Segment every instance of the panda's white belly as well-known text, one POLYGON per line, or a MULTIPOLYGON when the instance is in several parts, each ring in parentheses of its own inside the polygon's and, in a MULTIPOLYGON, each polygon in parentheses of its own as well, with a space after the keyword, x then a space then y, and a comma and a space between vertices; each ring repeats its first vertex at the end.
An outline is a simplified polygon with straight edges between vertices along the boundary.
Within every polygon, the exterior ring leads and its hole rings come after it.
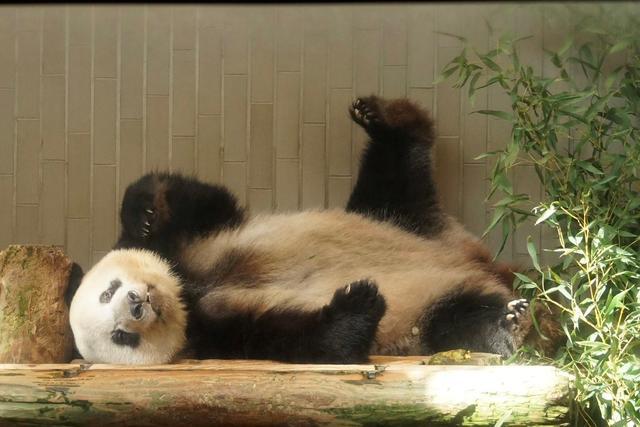
POLYGON ((202 300, 210 311, 220 313, 243 311, 258 313, 276 307, 286 307, 307 310, 317 309, 329 303, 336 289, 358 280, 367 278, 375 281, 387 303, 387 311, 379 326, 377 337, 377 353, 418 353, 420 320, 428 307, 445 294, 470 283, 486 282, 487 290, 505 291, 493 278, 458 253, 462 248, 456 248, 437 239, 423 239, 386 224, 375 222, 341 211, 324 211, 263 216, 252 219, 240 229, 222 233, 215 237, 202 240, 190 246, 183 253, 182 262, 194 270, 206 271, 230 253, 248 254, 241 259, 256 270, 255 283, 251 283, 251 275, 243 276, 239 283, 237 274, 225 278, 215 277, 221 283, 202 300))

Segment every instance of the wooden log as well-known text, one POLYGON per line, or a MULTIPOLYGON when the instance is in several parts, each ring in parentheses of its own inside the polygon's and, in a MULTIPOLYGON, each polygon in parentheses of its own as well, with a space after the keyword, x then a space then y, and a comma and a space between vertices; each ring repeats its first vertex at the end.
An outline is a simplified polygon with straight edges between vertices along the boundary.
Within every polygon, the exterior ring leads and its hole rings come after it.
POLYGON ((73 343, 68 317, 68 308, 64 298, 68 283, 72 265, 71 260, 58 248, 51 246, 28 246, 12 245, 0 253, 0 363, 62 363, 70 361, 73 343))
POLYGON ((475 425, 494 425, 501 420, 506 425, 566 425, 569 421, 569 409, 573 391, 571 377, 549 366, 432 366, 419 359, 374 358, 371 365, 308 365, 286 364, 264 361, 203 361, 171 365, 133 366, 70 364, 58 365, 0 365, 0 425, 33 425, 37 424, 111 426, 122 426, 297 425, 475 425))

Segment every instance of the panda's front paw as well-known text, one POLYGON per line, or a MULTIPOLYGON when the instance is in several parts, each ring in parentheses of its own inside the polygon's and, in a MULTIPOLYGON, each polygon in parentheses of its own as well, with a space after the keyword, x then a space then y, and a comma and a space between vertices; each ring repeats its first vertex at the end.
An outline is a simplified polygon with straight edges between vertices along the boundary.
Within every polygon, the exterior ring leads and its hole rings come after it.
POLYGON ((319 348, 323 356, 319 359, 324 363, 363 363, 367 360, 370 349, 374 341, 378 325, 386 309, 386 304, 375 283, 368 280, 359 280, 335 291, 332 301, 322 311, 323 322, 319 334, 319 348))
POLYGON ((506 313, 504 319, 505 324, 509 330, 514 331, 518 329, 520 323, 522 318, 528 310, 529 302, 525 299, 517 299, 509 302, 506 307, 506 313))
POLYGON ((363 98, 357 98, 352 104, 349 109, 349 112, 353 121, 362 127, 367 133, 375 132, 383 126, 383 121, 378 98, 374 96, 363 98))
POLYGON ((361 280, 352 283, 336 291, 328 308, 334 313, 351 314, 364 314, 371 317, 371 319, 376 321, 380 319, 385 312, 386 306, 384 299, 378 290, 377 286, 374 282, 367 280, 361 280))
POLYGON ((153 195, 138 195, 136 199, 128 198, 123 205, 121 212, 121 217, 123 228, 131 239, 144 242, 148 241, 158 231, 159 225, 159 214, 153 203, 153 195))

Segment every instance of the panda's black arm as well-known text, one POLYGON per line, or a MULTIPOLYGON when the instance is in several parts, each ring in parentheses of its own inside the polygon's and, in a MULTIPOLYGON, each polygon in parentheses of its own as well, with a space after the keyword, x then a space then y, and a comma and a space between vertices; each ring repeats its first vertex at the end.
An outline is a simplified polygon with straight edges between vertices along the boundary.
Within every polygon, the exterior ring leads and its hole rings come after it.
POLYGON ((183 244, 194 238, 216 232, 226 228, 238 226, 245 218, 244 210, 239 206, 235 197, 224 187, 204 183, 196 179, 178 174, 160 173, 149 173, 128 186, 124 195, 120 212, 122 232, 114 248, 140 248, 153 250, 170 260, 174 260, 176 250, 183 244))
POLYGON ((411 232, 419 235, 430 236, 437 234, 443 226, 442 215, 432 174, 431 153, 434 138, 432 121, 426 112, 413 103, 405 99, 387 101, 375 96, 356 99, 350 110, 353 121, 364 129, 371 139, 362 154, 357 182, 346 207, 346 211, 358 213, 383 221, 390 221, 411 232))
POLYGON ((318 310, 308 311, 293 309, 273 309, 256 316, 247 313, 235 315, 222 321, 208 322, 200 320, 199 332, 188 334, 195 338, 194 344, 197 356, 201 358, 218 357, 233 358, 265 359, 301 363, 361 363, 366 361, 375 336, 378 324, 385 311, 386 305, 375 284, 367 280, 363 280, 336 291, 331 303, 318 310))
POLYGON ((310 312, 295 310, 271 310, 256 318, 250 328, 245 341, 245 353, 249 358, 270 359, 301 363, 360 363, 366 361, 376 333, 378 323, 384 313, 386 305, 375 284, 367 280, 361 280, 336 291, 331 303, 318 310, 310 312))

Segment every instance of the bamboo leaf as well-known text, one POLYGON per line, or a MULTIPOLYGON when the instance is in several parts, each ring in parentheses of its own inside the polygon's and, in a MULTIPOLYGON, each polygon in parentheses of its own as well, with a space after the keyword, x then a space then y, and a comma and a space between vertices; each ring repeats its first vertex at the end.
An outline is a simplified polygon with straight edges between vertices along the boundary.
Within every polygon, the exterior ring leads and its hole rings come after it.
POLYGON ((631 45, 631 41, 629 40, 624 40, 614 44, 609 50, 609 54, 613 54, 626 49, 631 45))
POLYGON ((538 261, 537 252, 534 244, 530 235, 527 238, 527 250, 534 266, 536 270, 541 271, 541 269, 538 261))
POLYGON ((501 72, 502 68, 495 63, 492 59, 485 55, 481 56, 480 57, 481 61, 489 68, 493 71, 497 72, 501 72))
POLYGON ((495 110, 477 110, 472 113, 474 113, 483 114, 493 116, 504 120, 511 121, 513 120, 513 116, 509 113, 503 111, 495 110))
POLYGON ((539 224, 544 222, 556 213, 556 207, 552 204, 550 207, 546 209, 544 213, 537 219, 534 225, 539 225, 539 224))

